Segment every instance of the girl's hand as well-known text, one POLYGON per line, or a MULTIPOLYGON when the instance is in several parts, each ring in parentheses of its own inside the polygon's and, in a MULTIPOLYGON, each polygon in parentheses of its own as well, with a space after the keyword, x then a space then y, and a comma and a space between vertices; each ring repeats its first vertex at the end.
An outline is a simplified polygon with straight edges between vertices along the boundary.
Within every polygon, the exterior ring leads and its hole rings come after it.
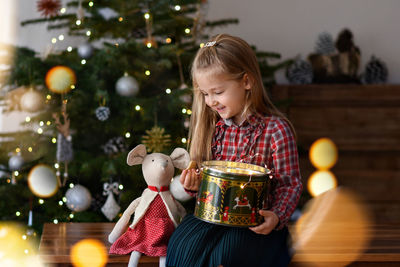
POLYGON ((261 224, 257 226, 253 227, 250 227, 248 228, 258 234, 262 234, 266 235, 270 233, 277 225, 279 223, 279 219, 277 215, 274 212, 266 210, 259 210, 259 214, 264 217, 264 222, 261 224))
POLYGON ((199 173, 194 169, 186 169, 184 170, 183 170, 180 177, 180 181, 183 186, 186 190, 193 191, 197 191, 199 190, 200 182, 201 181, 199 173))

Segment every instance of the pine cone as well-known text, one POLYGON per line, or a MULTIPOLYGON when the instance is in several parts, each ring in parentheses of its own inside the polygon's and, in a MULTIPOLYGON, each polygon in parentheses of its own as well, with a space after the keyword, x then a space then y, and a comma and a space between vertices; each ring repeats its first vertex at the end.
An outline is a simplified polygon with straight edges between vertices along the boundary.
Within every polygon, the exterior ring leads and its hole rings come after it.
POLYGON ((369 84, 373 84, 384 83, 387 81, 388 77, 388 70, 386 64, 382 61, 374 56, 372 56, 370 60, 366 65, 364 74, 363 75, 363 82, 369 84))
POLYGON ((289 66, 286 72, 286 76, 291 83, 294 84, 308 84, 312 83, 313 77, 313 70, 311 65, 308 61, 302 60, 296 60, 293 64, 289 66))
POLYGON ((331 54, 335 53, 336 50, 332 35, 330 33, 326 32, 319 33, 315 48, 315 52, 318 54, 331 54))

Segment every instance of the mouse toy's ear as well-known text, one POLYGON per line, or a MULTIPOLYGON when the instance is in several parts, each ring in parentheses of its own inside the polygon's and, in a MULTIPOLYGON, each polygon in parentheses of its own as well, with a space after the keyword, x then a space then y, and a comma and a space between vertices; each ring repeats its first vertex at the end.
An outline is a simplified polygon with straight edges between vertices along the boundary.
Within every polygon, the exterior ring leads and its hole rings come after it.
POLYGON ((175 148, 171 155, 170 156, 172 160, 173 166, 179 169, 185 169, 188 165, 190 161, 190 157, 188 152, 185 149, 181 148, 175 148))
POLYGON ((139 145, 138 145, 133 149, 130 151, 127 157, 127 164, 130 166, 140 164, 142 163, 147 154, 145 145, 141 144, 139 145))

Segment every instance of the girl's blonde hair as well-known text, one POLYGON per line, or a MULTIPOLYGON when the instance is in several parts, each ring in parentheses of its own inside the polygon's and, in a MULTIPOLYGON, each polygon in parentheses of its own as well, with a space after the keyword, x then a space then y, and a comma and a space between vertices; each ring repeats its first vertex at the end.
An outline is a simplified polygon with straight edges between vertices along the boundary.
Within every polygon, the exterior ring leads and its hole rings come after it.
POLYGON ((190 155, 193 160, 200 162, 211 159, 211 145, 216 123, 219 118, 218 114, 206 105, 203 95, 198 87, 196 77, 199 73, 212 75, 224 73, 230 76, 231 78, 240 81, 246 73, 252 85, 251 90, 246 90, 246 102, 243 111, 243 115, 247 116, 258 113, 264 115, 274 115, 285 118, 272 103, 268 96, 264 87, 257 59, 253 50, 247 42, 240 38, 226 34, 218 34, 206 43, 206 45, 199 49, 193 61, 191 71, 194 93, 189 133, 189 139, 190 155))

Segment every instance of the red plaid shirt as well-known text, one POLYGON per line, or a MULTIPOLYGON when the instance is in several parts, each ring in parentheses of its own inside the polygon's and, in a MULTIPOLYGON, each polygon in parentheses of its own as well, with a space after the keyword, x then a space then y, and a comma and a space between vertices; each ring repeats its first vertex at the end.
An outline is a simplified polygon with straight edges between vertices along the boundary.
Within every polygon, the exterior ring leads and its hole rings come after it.
POLYGON ((287 122, 280 118, 275 116, 265 117, 252 115, 239 126, 235 125, 231 119, 225 120, 222 119, 217 122, 212 144, 212 156, 214 160, 239 161, 258 165, 265 166, 269 169, 274 169, 274 175, 268 197, 268 209, 274 212, 278 215, 280 222, 277 229, 281 229, 286 225, 298 202, 302 189, 301 178, 299 168, 297 148, 294 136, 287 122))

